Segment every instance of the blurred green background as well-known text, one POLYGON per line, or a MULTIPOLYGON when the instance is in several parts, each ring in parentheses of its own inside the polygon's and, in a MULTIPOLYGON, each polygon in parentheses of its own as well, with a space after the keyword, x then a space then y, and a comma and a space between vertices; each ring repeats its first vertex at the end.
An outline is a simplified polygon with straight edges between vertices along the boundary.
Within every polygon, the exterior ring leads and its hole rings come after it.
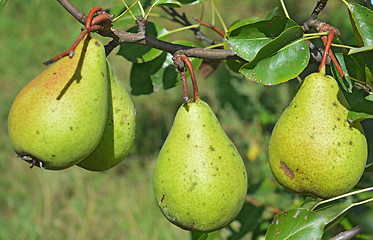
MULTIPOLYGON (((135 144, 126 160, 114 168, 101 173, 95 173, 76 167, 61 171, 44 171, 38 168, 30 169, 27 164, 17 158, 10 145, 7 134, 7 118, 10 107, 18 92, 31 80, 45 69, 42 62, 64 51, 71 45, 78 35, 82 26, 55 1, 39 0, 9 0, 0 14, 0 150, 0 239, 189 239, 189 232, 180 229, 167 222, 159 210, 154 199, 152 187, 152 171, 157 154, 171 127, 174 115, 182 102, 181 93, 181 86, 168 90, 142 96, 131 96, 137 111, 137 128, 135 144)), ((197 73, 201 98, 208 102, 215 112, 225 130, 239 150, 247 166, 250 184, 249 197, 261 204, 262 213, 251 225, 256 232, 247 234, 243 239, 251 239, 262 236, 273 215, 273 209, 286 209, 292 206, 297 206, 302 202, 303 197, 290 194, 278 186, 271 174, 267 162, 267 148, 271 131, 275 123, 290 100, 299 81, 295 80, 272 87, 264 87, 227 71, 224 65, 220 64, 216 71, 205 80, 197 73)), ((235 20, 251 17, 262 17, 279 5, 279 1, 265 0, 260 1, 248 0, 216 0, 215 3, 228 27, 235 20)), ((348 23, 347 11, 341 1, 331 1, 319 17, 332 24, 342 32, 341 38, 347 44, 354 44, 352 31, 348 23)), ((304 1, 290 0, 286 2, 290 16, 300 24, 308 18, 314 8, 316 1, 304 1)), ((129 79, 131 63, 116 54, 117 49, 109 55, 109 60, 120 79, 130 92, 129 79)), ((97 0, 93 1, 73 0, 72 3, 86 15, 93 6, 107 8, 122 6, 121 0, 97 0)), ((201 7, 197 5, 186 6, 179 11, 185 11, 191 22, 194 15, 210 22, 211 10, 209 0, 201 7)), ((362 220, 367 214, 367 210, 358 207, 355 213, 350 213, 351 218, 344 221, 342 225, 347 226, 354 223, 353 217, 373 228, 368 220, 362 220)), ((164 13, 156 8, 150 20, 161 24, 169 30, 182 27, 156 15, 164 13)), ((171 40, 187 39, 195 41, 191 30, 169 36, 171 40)), ((372 153, 373 135, 372 121, 366 121, 364 125, 372 153)), ((234 229, 234 223, 231 229, 222 230, 220 239, 226 239, 234 229)), ((360 184, 364 186, 372 182, 372 175, 365 175, 360 184)), ((216 41, 221 41, 218 36, 207 29, 201 30, 216 41)), ((315 68, 311 66, 300 76, 303 77, 315 68)), ((98 36, 105 44, 110 40, 98 36)), ((372 208, 368 206, 368 216, 372 208)), ((222 27, 217 20, 217 27, 222 27)))

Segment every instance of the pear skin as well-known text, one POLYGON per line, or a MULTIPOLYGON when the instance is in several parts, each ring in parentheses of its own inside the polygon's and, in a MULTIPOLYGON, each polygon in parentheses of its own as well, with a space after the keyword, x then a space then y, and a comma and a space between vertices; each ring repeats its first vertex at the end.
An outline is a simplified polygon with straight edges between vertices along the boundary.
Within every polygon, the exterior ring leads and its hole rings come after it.
POLYGON ((330 76, 326 76, 324 72, 312 74, 306 77, 295 96, 276 124, 271 137, 269 147, 269 162, 273 175, 283 187, 295 193, 307 194, 324 198, 331 198, 348 192, 355 186, 362 176, 367 160, 367 142, 360 123, 350 124, 347 118, 348 110, 348 105, 336 81, 330 76))
POLYGON ((183 104, 178 111, 169 134, 160 152, 155 165, 153 182, 156 199, 161 211, 168 220, 181 228, 193 231, 210 232, 220 229, 229 224, 237 215, 241 209, 245 199, 247 190, 247 173, 242 158, 233 144, 221 127, 211 108, 203 101, 199 99, 195 102, 183 104))
POLYGON ((8 129, 11 142, 16 153, 23 159, 39 167, 54 170, 65 169, 77 163, 93 151, 101 139, 106 123, 108 104, 108 89, 105 50, 103 44, 93 38, 88 38, 80 42, 75 51, 74 58, 64 57, 48 68, 24 87, 16 98, 11 108, 8 119, 8 129))
POLYGON ((103 171, 111 168, 117 165, 126 157, 134 142, 135 136, 135 126, 136 120, 135 116, 136 114, 134 106, 130 97, 112 69, 108 61, 107 62, 107 67, 109 79, 109 103, 107 123, 102 137, 97 147, 92 153, 77 164, 79 166, 87 170, 94 171, 103 171))

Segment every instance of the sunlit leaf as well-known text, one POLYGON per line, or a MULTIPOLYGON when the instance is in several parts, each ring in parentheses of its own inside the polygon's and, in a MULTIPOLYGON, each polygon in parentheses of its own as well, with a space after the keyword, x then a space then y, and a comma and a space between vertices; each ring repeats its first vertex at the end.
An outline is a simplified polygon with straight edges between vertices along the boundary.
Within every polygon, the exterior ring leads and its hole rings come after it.
POLYGON ((270 226, 267 231, 265 238, 266 240, 279 239, 287 239, 291 240, 304 239, 313 239, 317 240, 321 238, 323 234, 323 230, 325 225, 321 219, 318 213, 301 208, 293 209, 276 214, 270 226))
POLYGON ((155 6, 161 6, 159 5, 167 6, 173 8, 178 8, 182 6, 179 1, 173 0, 156 0, 155 6))
POLYGON ((350 50, 348 54, 349 54, 349 55, 358 53, 365 52, 373 51, 373 45, 369 45, 359 48, 354 48, 350 50))
MULTIPOLYGON (((249 24, 246 24, 245 21, 235 23, 241 27, 236 28, 235 25, 231 28, 234 29, 226 35, 224 42, 231 50, 237 52, 237 55, 248 61, 252 61, 256 56, 261 48, 270 42, 275 41, 272 45, 272 52, 274 52, 283 46, 302 36, 302 28, 291 20, 281 16, 277 16, 270 20, 262 21, 257 22, 257 19, 247 19, 249 24), (293 27, 298 27, 289 31, 289 33, 281 34, 286 30, 293 27), (241 26, 242 23, 246 25, 241 26), (281 39, 275 39, 279 37, 281 39)), ((269 48, 264 52, 269 54, 270 48, 269 48)))
POLYGON ((349 8, 350 20, 352 24, 355 36, 356 39, 360 47, 366 46, 373 45, 373 11, 365 7, 358 4, 349 4, 348 7, 349 8))
POLYGON ((260 61, 255 65, 250 62, 244 65, 240 70, 243 75, 250 80, 266 85, 275 85, 280 83, 285 82, 299 75, 304 69, 308 65, 309 59, 309 50, 308 45, 305 41, 301 40, 297 40, 290 44, 289 44, 281 49, 272 56, 266 58, 260 61))
POLYGON ((353 203, 349 202, 341 202, 329 205, 319 208, 315 210, 322 218, 322 220, 326 226, 329 226, 336 221, 347 211, 353 206, 353 203))
POLYGON ((204 2, 204 0, 178 0, 180 3, 185 4, 196 4, 204 2))

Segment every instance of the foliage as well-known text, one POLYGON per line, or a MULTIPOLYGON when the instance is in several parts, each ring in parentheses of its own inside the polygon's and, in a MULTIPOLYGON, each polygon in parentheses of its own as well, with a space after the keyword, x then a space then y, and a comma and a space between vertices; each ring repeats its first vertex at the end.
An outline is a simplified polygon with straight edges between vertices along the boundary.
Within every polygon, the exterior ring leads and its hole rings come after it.
MULTIPOLYGON (((5 104, 1 107, 0 172, 4 177, 0 182, 1 206, 0 227, 7 230, 0 232, 0 239, 9 239, 21 226, 23 230, 18 239, 37 239, 41 237, 57 239, 71 238, 94 239, 136 239, 139 235, 143 239, 185 239, 187 233, 168 224, 156 207, 150 183, 151 169, 155 156, 166 137, 176 109, 181 102, 180 77, 173 64, 172 55, 152 47, 131 43, 124 43, 108 57, 132 94, 137 111, 137 139, 129 161, 115 169, 96 175, 74 169, 70 172, 65 171, 54 177, 51 173, 31 172, 15 159, 6 138, 6 118, 12 100, 25 83, 41 70, 40 63, 58 52, 68 48, 77 36, 80 25, 64 12, 62 7, 47 1, 29 2, 12 0, 0 2, 1 20, 0 30, 9 33, 0 40, 1 46, 6 46, 0 60, 1 80, 0 101, 5 104), (17 24, 14 16, 20 16, 26 27, 17 24), (65 14, 63 21, 55 18, 56 14, 65 14), (63 226, 73 218, 75 226, 63 226), (90 226, 103 229, 102 231, 88 230, 90 226)), ((364 192, 326 203, 320 209, 320 200, 292 194, 279 187, 268 168, 266 153, 270 134, 276 121, 290 100, 298 82, 295 78, 302 78, 315 68, 309 61, 310 55, 306 39, 313 41, 320 47, 319 33, 304 34, 301 25, 312 11, 314 3, 307 4, 306 11, 298 11, 302 18, 290 19, 277 6, 265 7, 272 1, 234 1, 238 7, 230 12, 227 2, 160 0, 155 2, 147 27, 147 33, 162 40, 193 47, 204 47, 207 43, 194 40, 192 32, 172 33, 178 26, 157 16, 166 16, 159 6, 176 7, 187 14, 196 14, 202 6, 205 11, 201 16, 221 28, 225 26, 224 22, 215 23, 216 8, 221 9, 222 18, 231 21, 223 39, 216 40, 223 43, 225 49, 235 50, 242 59, 219 62, 210 77, 204 80, 202 74, 197 74, 201 97, 210 102, 225 130, 245 158, 249 179, 248 199, 236 220, 225 229, 209 234, 191 234, 192 239, 258 239, 265 236, 269 239, 278 232, 285 237, 296 234, 314 235, 315 239, 327 238, 356 225, 362 226, 365 231, 360 239, 369 239, 373 236, 371 219, 373 206, 371 202, 360 206, 356 204, 372 198, 372 191, 364 192), (266 9, 261 12, 252 9, 266 9), (285 213, 289 220, 285 223, 285 213)), ((350 119, 354 121, 362 121, 370 145, 369 162, 373 161, 372 92, 361 86, 372 86, 372 35, 373 29, 371 4, 365 7, 360 2, 341 5, 328 3, 332 13, 323 17, 326 22, 340 29, 345 29, 337 39, 339 45, 332 48, 346 76, 343 80, 339 75, 334 64, 329 72, 338 80, 351 106, 350 119), (333 12, 344 12, 344 20, 351 19, 347 25, 333 25, 342 19, 333 18, 333 12), (354 35, 355 41, 344 46, 340 40, 354 35)), ((131 32, 137 32, 137 25, 128 13, 114 23, 114 27, 131 32)), ((95 5, 101 4, 115 14, 125 10, 119 1, 96 1, 95 5)), ((372 186, 373 176, 369 166, 355 189, 362 189, 372 186)), ((206 67, 206 61, 196 58, 192 58, 194 70, 206 67)), ((77 1, 76 6, 85 13, 91 8, 83 1, 77 1)), ((290 15, 298 9, 296 1, 288 4, 290 15)), ((216 35, 201 27, 202 31, 210 38, 217 39, 216 35)), ((146 13, 153 2, 141 1, 146 13)), ((137 4, 131 11, 136 15, 142 15, 141 10, 137 4)))

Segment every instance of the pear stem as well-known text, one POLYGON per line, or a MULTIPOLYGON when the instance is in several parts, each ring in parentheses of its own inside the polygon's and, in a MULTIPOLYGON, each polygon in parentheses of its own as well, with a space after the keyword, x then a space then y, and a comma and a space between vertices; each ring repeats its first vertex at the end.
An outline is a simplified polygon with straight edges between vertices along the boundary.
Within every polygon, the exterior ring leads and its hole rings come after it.
POLYGON ((182 55, 181 58, 182 61, 184 62, 188 69, 189 70, 192 81, 193 89, 193 103, 194 101, 195 103, 199 96, 198 88, 194 72, 193 66, 189 58, 184 55, 182 55))
POLYGON ((98 25, 101 23, 108 20, 111 21, 112 17, 107 13, 105 13, 103 9, 100 7, 94 7, 90 12, 87 19, 85 27, 82 30, 80 34, 71 46, 71 47, 64 52, 50 59, 43 63, 44 65, 48 65, 57 61, 62 58, 68 55, 71 59, 74 55, 74 53, 75 49, 81 40, 87 35, 90 37, 90 33, 98 31, 104 28, 104 26, 98 25), (94 18, 93 19, 93 15, 97 12, 102 12, 94 18))
MULTIPOLYGON (((326 62, 330 49, 330 47, 334 37, 334 32, 335 34, 333 27, 331 30, 330 28, 327 39, 326 44, 324 42, 325 47, 323 55, 322 60, 319 67, 319 73, 324 66, 325 66, 326 62)), ((322 38, 322 39, 326 40, 324 35, 322 38)))
POLYGON ((179 70, 177 71, 179 71, 183 87, 183 94, 182 96, 187 103, 189 99, 187 95, 188 87, 187 89, 186 76, 185 65, 186 65, 190 73, 191 79, 192 79, 193 89, 193 103, 194 101, 195 103, 199 96, 198 88, 194 72, 193 66, 189 58, 184 55, 178 55, 173 58, 175 67, 179 70))
MULTIPOLYGON (((344 73, 343 70, 339 64, 338 61, 331 50, 329 50, 329 56, 336 67, 342 79, 344 77, 344 73)), ((325 46, 329 43, 328 42, 326 38, 326 36, 322 36, 321 38, 325 46)), ((331 40, 330 43, 331 45, 331 40)))

